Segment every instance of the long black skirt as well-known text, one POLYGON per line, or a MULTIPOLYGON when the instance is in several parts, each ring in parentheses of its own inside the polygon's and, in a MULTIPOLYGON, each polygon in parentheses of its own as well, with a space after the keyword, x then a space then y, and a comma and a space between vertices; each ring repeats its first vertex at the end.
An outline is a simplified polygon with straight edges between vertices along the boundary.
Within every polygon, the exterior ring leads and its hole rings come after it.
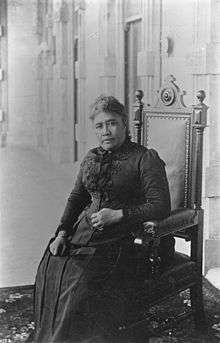
POLYGON ((132 244, 127 241, 102 245, 95 247, 88 247, 77 249, 72 246, 67 256, 60 257, 52 255, 47 249, 38 268, 35 286, 35 322, 36 326, 34 343, 69 343, 86 342, 88 338, 96 336, 103 337, 108 333, 113 332, 117 328, 128 320, 128 314, 133 307, 127 286, 130 280, 136 281, 135 275, 136 265, 136 252, 132 244))

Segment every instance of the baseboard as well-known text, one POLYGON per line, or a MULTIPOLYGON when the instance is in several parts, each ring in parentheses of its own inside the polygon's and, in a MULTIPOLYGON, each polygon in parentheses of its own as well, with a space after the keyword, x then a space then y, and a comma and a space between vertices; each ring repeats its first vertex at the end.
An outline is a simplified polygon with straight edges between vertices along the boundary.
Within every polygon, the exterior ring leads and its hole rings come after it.
POLYGON ((19 291, 17 292, 24 290, 29 290, 34 288, 34 284, 29 284, 31 285, 24 285, 12 286, 4 287, 0 287, 0 291, 3 290, 8 290, 19 291))

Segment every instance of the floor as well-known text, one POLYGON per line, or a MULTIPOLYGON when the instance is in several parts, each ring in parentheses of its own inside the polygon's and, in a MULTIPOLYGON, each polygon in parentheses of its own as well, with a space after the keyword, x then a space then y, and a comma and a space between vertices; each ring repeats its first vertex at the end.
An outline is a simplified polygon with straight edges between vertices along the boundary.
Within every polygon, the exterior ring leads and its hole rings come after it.
MULTIPOLYGON (((188 312, 190 308, 189 291, 183 291, 180 295, 150 309, 146 313, 145 321, 139 325, 136 329, 128 334, 126 339, 118 340, 117 343, 140 343, 140 341, 146 343, 220 343, 220 291, 216 289, 204 278, 203 289, 205 310, 207 321, 207 331, 203 334, 201 330, 196 331, 194 325, 192 316, 185 316, 188 312), (148 341, 146 336, 150 336, 148 341)), ((0 343, 7 343, 21 342, 32 343, 33 334, 35 325, 33 311, 33 288, 27 287, 14 287, 7 289, 0 289, 0 343)), ((104 343, 99 339, 94 339, 90 340, 83 340, 83 342, 92 343, 104 343)))

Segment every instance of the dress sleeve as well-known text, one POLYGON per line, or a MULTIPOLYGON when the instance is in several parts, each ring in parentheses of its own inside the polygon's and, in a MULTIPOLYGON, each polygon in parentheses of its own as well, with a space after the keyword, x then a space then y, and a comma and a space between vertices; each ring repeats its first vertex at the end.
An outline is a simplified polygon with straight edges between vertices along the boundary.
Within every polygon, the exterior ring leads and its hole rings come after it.
POLYGON ((71 230, 75 222, 77 221, 78 217, 85 207, 90 203, 91 199, 90 195, 84 186, 82 180, 82 167, 81 167, 76 179, 74 187, 69 196, 66 205, 64 212, 61 218, 60 223, 56 231, 56 235, 59 231, 66 231, 68 235, 71 230))
POLYGON ((168 183, 165 168, 165 164, 160 158, 155 150, 151 149, 146 151, 141 158, 139 165, 139 173, 141 189, 143 193, 144 200, 142 204, 135 206, 123 209, 123 215, 124 219, 127 223, 131 223, 135 225, 140 224, 148 220, 161 220, 170 215, 170 196, 168 183))

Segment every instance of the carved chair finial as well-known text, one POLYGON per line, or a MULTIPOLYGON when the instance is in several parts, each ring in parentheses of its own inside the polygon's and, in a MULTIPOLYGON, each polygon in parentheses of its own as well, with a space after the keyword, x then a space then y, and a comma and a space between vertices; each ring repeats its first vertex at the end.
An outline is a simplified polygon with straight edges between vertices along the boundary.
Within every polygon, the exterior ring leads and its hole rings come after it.
POLYGON ((139 104, 143 102, 142 101, 144 94, 142 90, 136 90, 135 92, 135 96, 136 100, 139 104))
POLYGON ((204 90, 199 90, 196 94, 197 99, 199 100, 199 104, 203 104, 203 102, 206 96, 206 94, 204 90))
POLYGON ((207 114, 208 106, 204 104, 204 100, 206 96, 206 94, 204 90, 199 90, 198 92, 197 90, 196 96, 198 100, 198 103, 195 105, 193 105, 194 115, 194 124, 198 126, 198 125, 202 125, 204 128, 202 129, 204 129, 207 123, 207 114))

